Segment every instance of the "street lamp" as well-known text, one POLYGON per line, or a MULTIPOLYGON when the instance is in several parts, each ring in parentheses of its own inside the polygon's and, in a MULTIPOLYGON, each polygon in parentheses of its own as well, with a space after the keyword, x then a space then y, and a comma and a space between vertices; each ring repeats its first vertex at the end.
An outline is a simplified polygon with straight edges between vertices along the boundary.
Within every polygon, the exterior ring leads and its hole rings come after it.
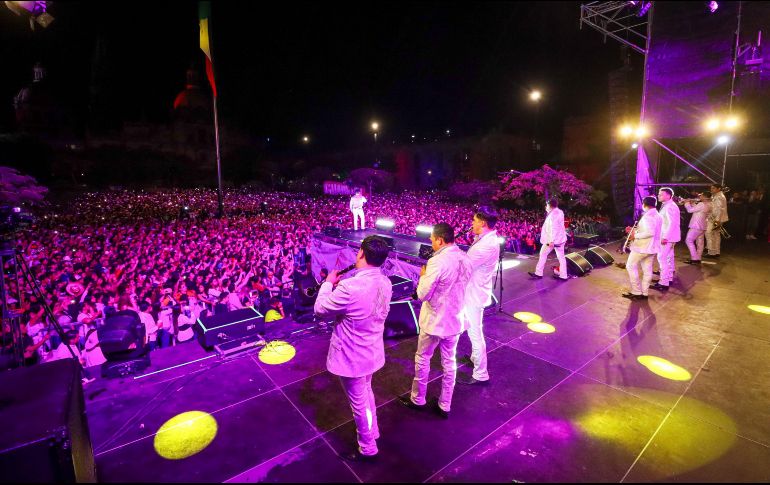
POLYGON ((377 141, 379 129, 379 124, 376 120, 371 123, 371 128, 373 132, 374 142, 375 168, 379 168, 379 163, 378 146, 377 141))
POLYGON ((302 137, 302 139, 303 143, 308 144, 310 140, 309 138, 310 137, 306 135, 302 137))
MULTIPOLYGON (((542 92, 536 89, 529 92, 529 99, 535 106, 535 112, 533 133, 532 148, 539 155, 540 147, 537 141, 538 123, 540 102, 542 98, 542 92)), ((537 160, 539 163, 539 157, 538 155, 537 160)))

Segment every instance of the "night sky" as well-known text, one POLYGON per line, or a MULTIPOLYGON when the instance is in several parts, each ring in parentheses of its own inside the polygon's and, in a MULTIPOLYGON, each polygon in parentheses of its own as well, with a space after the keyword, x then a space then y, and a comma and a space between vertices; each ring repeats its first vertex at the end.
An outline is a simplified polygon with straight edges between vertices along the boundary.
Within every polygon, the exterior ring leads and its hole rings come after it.
MULTIPOLYGON (((534 107, 527 101, 527 90, 536 87, 545 92, 540 114, 541 131, 559 138, 565 116, 592 114, 607 110, 607 72, 620 65, 619 46, 613 41, 604 44, 599 33, 579 28, 579 2, 453 3, 448 2, 337 4, 328 2, 296 3, 272 6, 262 2, 212 3, 211 35, 223 122, 240 126, 256 137, 270 137, 278 146, 296 144, 303 134, 309 134, 318 149, 333 150, 370 141, 369 123, 373 118, 381 122, 383 140, 407 140, 410 135, 433 138, 450 128, 453 137, 499 131, 528 133, 533 123, 534 107)), ((183 88, 186 68, 193 63, 202 66, 203 56, 198 47, 197 2, 54 2, 51 12, 57 20, 48 29, 31 32, 27 23, 0 5, 0 54, 3 58, 0 85, 0 130, 12 128, 12 96, 31 79, 31 67, 41 59, 65 102, 85 121, 94 78, 114 127, 126 120, 167 120, 175 94, 183 88), (103 55, 95 56, 97 39, 102 39, 103 55)))

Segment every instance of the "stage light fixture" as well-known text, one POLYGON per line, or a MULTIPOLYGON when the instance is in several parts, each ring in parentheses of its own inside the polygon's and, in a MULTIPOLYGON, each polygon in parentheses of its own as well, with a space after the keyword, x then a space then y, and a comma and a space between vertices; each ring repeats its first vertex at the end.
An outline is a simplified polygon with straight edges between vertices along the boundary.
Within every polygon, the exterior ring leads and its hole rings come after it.
POLYGON ((639 143, 632 143, 631 148, 633 149, 637 149, 639 145, 637 144, 639 143))
POLYGON ((730 141, 730 137, 726 135, 720 135, 717 139, 717 144, 722 145, 727 145, 730 141))
POLYGON ((530 100, 535 102, 539 101, 542 97, 542 93, 538 90, 533 90, 529 95, 530 100))
POLYGON ((705 126, 708 131, 712 131, 712 132, 717 130, 720 128, 721 122, 718 118, 711 118, 706 122, 705 126))
POLYGON ((634 130, 630 125, 624 125, 620 127, 619 131, 619 135, 624 138, 630 137, 633 134, 634 130))
POLYGON ((725 119, 724 125, 728 130, 732 130, 738 127, 739 123, 739 122, 738 118, 734 117, 729 117, 726 121, 725 119))
POLYGON ((4 1, 6 7, 18 16, 29 15, 30 28, 34 31, 35 29, 35 23, 46 29, 54 20, 54 17, 47 13, 47 9, 50 2, 44 1, 4 1))
POLYGON ((648 136, 649 132, 647 128, 643 126, 638 126, 634 132, 635 136, 640 139, 648 136))
POLYGON ((434 226, 426 225, 418 225, 416 228, 416 234, 418 237, 422 237, 429 238, 432 233, 433 227, 434 226))
POLYGON ((395 222, 391 220, 388 219, 378 218, 375 223, 375 227, 379 230, 390 231, 392 231, 395 225, 395 222))
POLYGON ((708 7, 711 13, 715 13, 718 10, 719 6, 718 2, 714 0, 713 0, 709 2, 708 3, 708 7))

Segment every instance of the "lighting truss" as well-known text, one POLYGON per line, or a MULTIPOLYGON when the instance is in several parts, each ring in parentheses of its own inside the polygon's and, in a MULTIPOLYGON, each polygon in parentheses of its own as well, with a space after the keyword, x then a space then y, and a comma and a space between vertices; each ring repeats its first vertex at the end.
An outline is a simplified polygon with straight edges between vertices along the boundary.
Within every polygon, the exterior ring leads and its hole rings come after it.
POLYGON ((646 57, 648 40, 648 21, 646 16, 639 16, 642 7, 649 2, 629 1, 609 1, 604 2, 596 1, 581 5, 580 29, 584 24, 603 34, 605 39, 609 37, 633 49, 646 57))

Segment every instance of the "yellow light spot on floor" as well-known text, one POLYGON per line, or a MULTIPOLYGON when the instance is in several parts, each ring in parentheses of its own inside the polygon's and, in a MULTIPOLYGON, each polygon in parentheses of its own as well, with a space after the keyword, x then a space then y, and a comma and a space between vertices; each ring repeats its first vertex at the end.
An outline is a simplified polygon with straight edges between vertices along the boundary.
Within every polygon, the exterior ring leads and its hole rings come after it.
POLYGON ((534 332, 547 334, 554 333, 556 330, 554 326, 547 323, 541 322, 534 322, 527 324, 528 329, 534 332))
POLYGON ((685 369, 663 358, 652 356, 644 355, 637 358, 638 362, 644 366, 653 373, 664 378, 677 381, 689 381, 692 377, 690 373, 685 369))
POLYGON ((748 308, 753 311, 764 314, 770 315, 770 307, 766 306, 758 305, 748 305, 748 308))
POLYGON ((267 364, 276 365, 285 363, 293 359, 296 354, 296 349, 288 343, 283 341, 270 341, 259 353, 259 357, 260 361, 267 364))
POLYGON ((190 457, 202 451, 213 441, 216 436, 218 428, 216 420, 209 414, 201 411, 190 411, 175 416, 161 426, 154 439, 154 448, 161 457, 171 460, 178 460, 190 457))
POLYGON ((513 316, 517 319, 525 323, 534 323, 542 321, 542 317, 537 314, 529 312, 516 312, 513 316))

